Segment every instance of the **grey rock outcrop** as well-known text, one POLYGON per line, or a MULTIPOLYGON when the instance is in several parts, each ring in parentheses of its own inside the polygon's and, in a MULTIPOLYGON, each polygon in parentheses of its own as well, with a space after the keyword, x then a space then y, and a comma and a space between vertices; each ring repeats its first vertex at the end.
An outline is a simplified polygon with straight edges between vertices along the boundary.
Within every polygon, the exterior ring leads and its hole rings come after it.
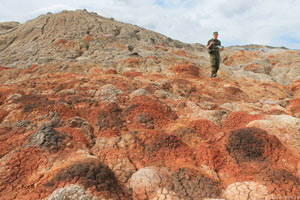
POLYGON ((17 22, 1 22, 0 25, 0 35, 3 34, 4 34, 17 28, 20 24, 17 22))
POLYGON ((31 64, 44 64, 64 62, 82 62, 81 57, 92 62, 107 61, 116 58, 125 57, 130 55, 135 52, 148 54, 141 48, 146 45, 158 45, 162 44, 166 46, 178 48, 187 48, 194 49, 191 45, 185 44, 167 37, 163 35, 132 25, 115 21, 115 20, 102 17, 94 13, 90 13, 84 10, 79 10, 75 11, 64 11, 58 14, 53 14, 49 13, 40 16, 23 24, 19 25, 15 23, 0 23, 0 49, 1 55, 5 50, 5 55, 0 57, 0 64, 5 66, 21 68, 31 64))

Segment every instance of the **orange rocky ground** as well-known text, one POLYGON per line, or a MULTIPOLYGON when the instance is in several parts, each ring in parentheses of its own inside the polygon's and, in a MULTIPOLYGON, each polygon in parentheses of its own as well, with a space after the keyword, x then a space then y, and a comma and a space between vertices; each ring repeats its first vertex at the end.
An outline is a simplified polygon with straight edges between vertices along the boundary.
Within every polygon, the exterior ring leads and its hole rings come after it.
POLYGON ((0 53, 7 52, 0 62, 0 122, 0 197, 4 200, 17 199, 21 200, 36 199, 54 200, 73 199, 132 199, 136 200, 151 199, 193 200, 204 199, 249 199, 300 198, 300 62, 299 51, 274 48, 248 49, 227 48, 222 54, 223 62, 218 78, 210 79, 208 54, 200 44, 188 45, 140 28, 136 35, 128 33, 129 25, 106 19, 84 11, 75 11, 45 15, 21 25, 15 24, 14 30, 1 33, 0 38, 8 43, 0 53), (87 19, 92 24, 101 18, 103 35, 97 35, 101 30, 91 28, 87 37, 81 37, 90 47, 81 49, 81 55, 75 58, 68 58, 69 52, 76 53, 79 38, 74 30, 74 41, 68 39, 58 40, 48 49, 42 47, 45 35, 54 32, 59 35, 62 30, 52 24, 67 23, 69 18, 76 19, 78 23, 87 19), (25 49, 29 44, 17 37, 12 43, 8 44, 13 34, 20 34, 32 24, 40 23, 46 18, 47 23, 40 32, 36 29, 27 35, 36 34, 38 39, 28 40, 40 48, 32 57, 29 64, 28 55, 12 46, 23 44, 25 49), (41 60, 36 54, 50 56, 41 60), (60 55, 51 57, 46 51, 60 55), (14 55, 21 55, 20 59, 15 59, 14 55), (130 40, 123 35, 132 35, 130 40), (115 33, 109 29, 114 26, 115 33))

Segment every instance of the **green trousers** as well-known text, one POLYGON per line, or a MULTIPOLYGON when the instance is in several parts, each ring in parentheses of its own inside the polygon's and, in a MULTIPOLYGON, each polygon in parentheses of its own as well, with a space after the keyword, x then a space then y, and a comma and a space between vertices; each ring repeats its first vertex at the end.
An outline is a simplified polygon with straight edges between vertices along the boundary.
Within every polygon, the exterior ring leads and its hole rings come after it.
POLYGON ((221 57, 220 59, 220 54, 210 54, 211 69, 212 73, 213 74, 217 74, 217 73, 219 69, 220 63, 221 57))

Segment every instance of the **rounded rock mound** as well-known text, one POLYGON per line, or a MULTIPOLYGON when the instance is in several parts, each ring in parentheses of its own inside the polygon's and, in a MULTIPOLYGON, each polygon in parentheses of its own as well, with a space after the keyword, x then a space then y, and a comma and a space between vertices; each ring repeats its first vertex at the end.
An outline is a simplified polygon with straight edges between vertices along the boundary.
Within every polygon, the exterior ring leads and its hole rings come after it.
POLYGON ((263 161, 267 159, 271 156, 274 150, 281 145, 280 141, 274 136, 270 135, 265 131, 261 129, 254 127, 250 127, 248 128, 243 128, 231 131, 227 139, 227 143, 226 148, 227 152, 239 163, 242 162, 259 161, 263 161))
POLYGON ((77 59, 80 60, 88 60, 89 62, 98 61, 105 61, 105 57, 117 56, 121 53, 121 57, 125 55, 130 55, 133 49, 139 49, 138 46, 147 45, 154 45, 163 44, 166 46, 181 48, 185 46, 192 48, 192 46, 171 39, 161 34, 129 24, 118 22, 111 18, 102 17, 95 13, 84 10, 78 10, 74 11, 63 11, 57 14, 48 13, 40 16, 21 25, 10 23, 0 23, 0 53, 6 52, 0 59, 0 64, 5 66, 14 67, 23 67, 33 63, 41 65, 42 64, 73 61, 77 59), (130 48, 127 43, 131 44, 130 48))

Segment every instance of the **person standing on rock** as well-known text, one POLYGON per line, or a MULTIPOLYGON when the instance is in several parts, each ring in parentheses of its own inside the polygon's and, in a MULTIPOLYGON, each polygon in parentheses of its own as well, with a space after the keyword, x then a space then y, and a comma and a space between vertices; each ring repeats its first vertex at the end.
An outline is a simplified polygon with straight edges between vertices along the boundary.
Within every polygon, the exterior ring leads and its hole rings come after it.
POLYGON ((221 42, 222 41, 218 40, 218 32, 213 32, 213 38, 209 40, 206 47, 210 55, 211 69, 212 73, 211 74, 211 78, 213 78, 217 76, 217 73, 219 69, 221 59, 220 52, 221 51, 225 49, 221 46, 221 42))

